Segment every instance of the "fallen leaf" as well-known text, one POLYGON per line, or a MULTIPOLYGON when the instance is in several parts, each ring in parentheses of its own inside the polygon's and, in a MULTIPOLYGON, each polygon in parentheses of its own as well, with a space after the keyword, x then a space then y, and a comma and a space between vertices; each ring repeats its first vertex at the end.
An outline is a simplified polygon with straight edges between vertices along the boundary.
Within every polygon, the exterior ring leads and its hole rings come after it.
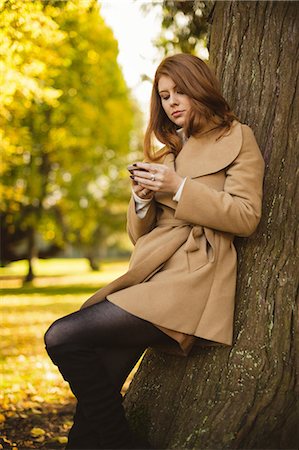
POLYGON ((61 444, 66 444, 68 442, 68 438, 65 436, 60 436, 55 439, 61 444))
POLYGON ((35 402, 42 403, 44 402, 44 398, 40 396, 36 395, 32 397, 32 400, 35 402))
POLYGON ((31 429, 30 434, 32 437, 37 438, 41 436, 44 436, 45 435, 45 431, 43 429, 36 427, 31 429))
POLYGON ((13 445, 12 441, 11 441, 4 436, 1 436, 2 441, 5 443, 10 444, 8 445, 13 445))
POLYGON ((34 414, 42 414, 42 411, 40 409, 32 408, 31 407, 31 412, 34 414))
POLYGON ((5 421, 6 419, 4 415, 0 413, 0 423, 6 422, 5 421))
POLYGON ((18 416, 17 412, 11 411, 7 411, 6 416, 7 414, 7 417, 17 418, 18 416))

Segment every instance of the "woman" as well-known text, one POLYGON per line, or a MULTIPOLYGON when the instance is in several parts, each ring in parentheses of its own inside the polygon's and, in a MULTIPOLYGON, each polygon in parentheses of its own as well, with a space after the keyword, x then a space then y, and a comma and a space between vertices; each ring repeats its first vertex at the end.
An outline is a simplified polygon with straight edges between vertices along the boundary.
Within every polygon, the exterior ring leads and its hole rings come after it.
POLYGON ((164 346, 170 351, 176 350, 186 355, 195 343, 232 345, 235 285, 236 281, 236 253, 233 243, 234 236, 248 236, 254 232, 260 219, 264 163, 253 133, 249 127, 238 122, 219 90, 217 81, 207 65, 197 57, 186 54, 179 54, 164 59, 156 71, 152 92, 150 121, 145 136, 145 161, 136 163, 129 168, 132 181, 132 196, 128 211, 128 233, 135 246, 127 273, 94 294, 80 310, 54 322, 45 335, 46 348, 50 356, 68 382, 78 401, 74 424, 69 435, 68 449, 140 448, 132 436, 125 417, 120 392, 124 380, 146 348, 150 346, 164 346), (153 153, 152 140, 154 136, 166 146, 153 153))

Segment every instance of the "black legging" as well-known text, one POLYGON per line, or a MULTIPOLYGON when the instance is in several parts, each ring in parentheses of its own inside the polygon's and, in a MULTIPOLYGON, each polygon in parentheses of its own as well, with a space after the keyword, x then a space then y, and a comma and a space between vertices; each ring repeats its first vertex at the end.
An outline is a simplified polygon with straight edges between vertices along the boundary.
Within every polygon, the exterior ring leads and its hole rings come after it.
POLYGON ((57 365, 65 380, 69 382, 71 388, 78 401, 74 424, 69 435, 68 449, 135 448, 124 414, 120 392, 122 386, 129 373, 146 348, 156 344, 173 342, 173 340, 152 324, 129 313, 108 301, 104 301, 73 313, 55 321, 45 334, 45 342, 47 351, 53 362, 57 365))

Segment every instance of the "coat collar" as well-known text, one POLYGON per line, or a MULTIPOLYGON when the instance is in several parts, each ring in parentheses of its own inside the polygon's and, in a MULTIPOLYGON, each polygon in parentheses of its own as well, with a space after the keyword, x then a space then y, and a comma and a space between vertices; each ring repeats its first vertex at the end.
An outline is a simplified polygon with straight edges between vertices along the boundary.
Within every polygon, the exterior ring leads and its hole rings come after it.
POLYGON ((193 178, 217 172, 230 165, 240 152, 242 144, 242 131, 240 122, 234 121, 231 130, 217 141, 218 134, 215 131, 213 134, 196 137, 192 136, 186 141, 176 159, 172 153, 165 155, 164 164, 174 168, 179 175, 183 177, 188 176, 193 178))

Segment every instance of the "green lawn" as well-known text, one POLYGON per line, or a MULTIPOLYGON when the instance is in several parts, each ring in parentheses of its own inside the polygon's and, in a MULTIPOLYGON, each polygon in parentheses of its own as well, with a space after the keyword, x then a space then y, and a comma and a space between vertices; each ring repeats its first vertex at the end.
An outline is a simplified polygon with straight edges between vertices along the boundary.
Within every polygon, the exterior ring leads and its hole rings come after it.
MULTIPOLYGON (((46 449, 62 448, 66 440, 67 431, 70 425, 74 406, 74 399, 56 367, 51 363, 44 349, 43 336, 49 325, 56 319, 77 309, 96 290, 125 272, 128 265, 127 261, 104 262, 99 272, 91 272, 85 259, 53 259, 36 261, 34 267, 37 278, 31 283, 22 287, 22 281, 26 271, 26 263, 21 261, 0 269, 0 278, 2 291, 1 300, 1 311, 2 327, 0 345, 1 352, 0 419, 0 448, 37 449, 46 449)), ((125 390, 130 382, 129 378, 123 390, 125 390)))

